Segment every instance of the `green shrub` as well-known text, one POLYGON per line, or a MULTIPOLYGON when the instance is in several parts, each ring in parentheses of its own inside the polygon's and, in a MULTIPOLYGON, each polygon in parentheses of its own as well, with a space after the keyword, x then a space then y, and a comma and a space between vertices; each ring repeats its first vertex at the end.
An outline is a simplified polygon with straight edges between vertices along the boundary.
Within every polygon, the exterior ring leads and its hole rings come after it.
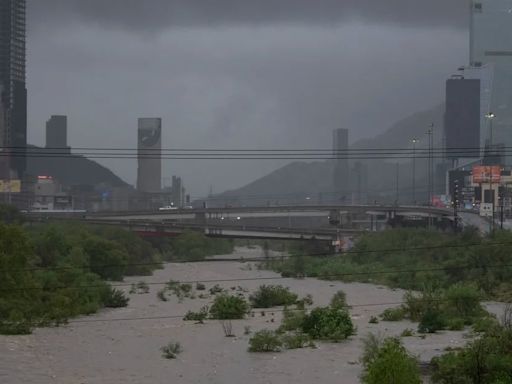
POLYGON ((191 311, 189 310, 186 314, 183 320, 188 321, 196 321, 202 324, 204 321, 208 316, 208 306, 203 306, 200 311, 196 312, 191 311))
POLYGON ((451 318, 446 320, 446 328, 449 330, 454 331, 458 331, 463 330, 465 326, 465 322, 464 319, 458 318, 451 318))
POLYGON ((128 304, 130 299, 127 297, 123 291, 117 289, 109 288, 109 289, 104 299, 104 306, 106 307, 113 308, 117 308, 126 307, 128 304))
POLYGON ((369 363, 373 361, 377 357, 379 350, 383 343, 383 340, 381 336, 382 335, 370 333, 362 338, 363 346, 363 352, 359 360, 362 363, 363 367, 367 367, 369 363))
POLYGON ((487 332, 494 329, 499 328, 500 324, 496 318, 490 316, 486 316, 477 320, 473 325, 473 331, 477 333, 482 333, 487 332))
POLYGON ((251 303, 254 308, 269 308, 277 306, 288 305, 294 304, 298 300, 298 295, 290 292, 289 288, 278 285, 261 285, 257 291, 250 295, 249 299, 251 303))
POLYGON ((369 323, 372 324, 378 324, 379 322, 378 318, 375 316, 371 316, 369 320, 369 323))
POLYGON ((130 293, 147 294, 148 294, 150 290, 149 286, 146 282, 142 281, 137 282, 139 283, 133 284, 132 285, 130 291, 130 293))
POLYGON ((282 342, 279 337, 275 332, 268 330, 262 330, 257 332, 250 338, 249 343, 249 352, 279 352, 282 346, 282 342))
POLYGON ((183 350, 181 344, 178 342, 171 342, 165 346, 161 348, 163 355, 166 359, 176 359, 178 354, 180 354, 183 350))
POLYGON ((197 282, 199 283, 196 283, 196 290, 201 291, 207 290, 206 289, 206 288, 205 284, 201 283, 197 282))
POLYGON ((4 319, 0 320, 0 334, 5 335, 29 335, 32 331, 32 326, 29 320, 25 318, 22 312, 18 310, 11 310, 9 314, 5 320, 4 319))
POLYGON ((476 317, 481 316, 484 311, 480 304, 481 295, 476 286, 459 283, 450 287, 444 292, 443 299, 443 304, 445 304, 446 310, 453 314, 456 317, 467 321, 469 319, 476 317))
POLYGON ((307 313, 303 310, 295 310, 285 309, 283 312, 283 316, 281 324, 279 328, 278 327, 278 332, 284 332, 301 330, 303 325, 304 319, 307 313))
POLYGON ((381 317, 383 321, 391 321, 389 322, 395 321, 399 321, 403 320, 405 316, 405 312, 403 308, 399 307, 395 308, 386 308, 380 316, 381 317))
POLYGON ((237 296, 231 296, 227 294, 221 294, 216 297, 210 309, 210 317, 213 319, 224 320, 243 319, 248 311, 249 307, 246 301, 243 297, 237 296))
POLYGON ((166 295, 167 290, 165 288, 163 289, 158 291, 157 293, 157 297, 160 301, 167 302, 168 300, 167 296, 166 295))
POLYGON ((447 323, 441 312, 437 310, 427 310, 422 317, 417 330, 421 333, 434 333, 445 328, 447 323))
POLYGON ((433 370, 432 378, 434 383, 446 384, 457 383, 502 384, 511 383, 512 363, 511 353, 512 349, 512 331, 499 326, 489 330, 480 337, 461 349, 447 353, 441 356, 434 358, 431 363, 433 370))
POLYGON ((439 307, 442 300, 440 293, 429 289, 427 289, 421 292, 420 296, 415 295, 411 292, 407 292, 404 296, 405 303, 403 307, 405 312, 408 316, 411 321, 420 321, 424 316, 426 312, 435 312, 439 311, 439 307))
POLYGON ((361 381, 365 384, 421 384, 421 380, 418 366, 416 361, 413 357, 409 355, 398 339, 391 338, 384 340, 375 357, 368 362, 361 381))
POLYGON ((307 333, 311 338, 321 340, 328 340, 338 342, 346 339, 355 333, 355 328, 347 310, 343 309, 328 307, 323 308, 316 308, 311 311, 311 313, 305 316, 302 327, 304 333, 307 333))
POLYGON ((213 295, 219 294, 225 292, 225 291, 218 283, 211 288, 209 290, 210 294, 213 295))
POLYGON ((345 292, 341 290, 340 290, 335 293, 331 299, 330 304, 331 307, 336 308, 345 308, 347 307, 346 296, 345 292))
POLYGON ((285 334, 281 336, 281 340, 284 348, 289 349, 298 349, 303 348, 314 345, 308 335, 298 332, 297 333, 285 334))
POLYGON ((402 330, 401 337, 412 337, 414 335, 414 331, 412 329, 408 328, 406 328, 403 332, 402 330))

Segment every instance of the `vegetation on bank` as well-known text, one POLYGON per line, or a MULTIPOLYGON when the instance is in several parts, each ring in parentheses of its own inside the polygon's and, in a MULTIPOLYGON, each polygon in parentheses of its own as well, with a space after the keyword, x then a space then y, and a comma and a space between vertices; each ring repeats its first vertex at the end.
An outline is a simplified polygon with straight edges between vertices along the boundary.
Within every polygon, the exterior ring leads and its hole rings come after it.
MULTIPOLYGON (((159 249, 131 232, 110 227, 91 226, 74 223, 24 225, 22 215, 13 207, 0 205, 0 280, 0 334, 28 334, 34 327, 58 325, 75 316, 93 314, 103 307, 119 307, 128 305, 129 298, 120 290, 112 289, 108 281, 120 281, 127 275, 150 275, 154 269, 161 267, 162 257, 159 249)), ((165 243, 172 247, 172 255, 195 258, 218 253, 229 253, 233 250, 232 243, 208 239, 202 234, 188 233, 165 243)), ((132 291, 142 293, 150 290, 140 283, 132 287, 132 291)), ((187 287, 179 286, 180 290, 187 287)))
POLYGON ((400 321, 406 318, 414 322, 419 322, 418 331, 421 333, 433 333, 439 330, 447 329, 452 330, 461 330, 466 326, 477 324, 490 316, 486 310, 481 306, 480 301, 482 297, 481 292, 472 284, 457 283, 446 289, 440 289, 436 290, 425 288, 422 292, 418 293, 407 292, 404 296, 404 302, 401 306, 384 310, 380 316, 383 321, 400 321))
POLYGON ((361 379, 363 384, 421 384, 419 369, 416 359, 410 355, 397 338, 388 338, 383 340, 373 334, 369 334, 363 341, 364 351, 361 360, 364 371, 361 379))
POLYGON ((512 383, 512 307, 508 306, 500 322, 496 321, 488 323, 482 333, 465 347, 451 351, 439 357, 433 358, 431 362, 433 372, 432 379, 434 383, 443 384, 463 384, 467 383, 490 384, 512 383))
POLYGON ((383 284, 392 287, 421 291, 426 287, 434 289, 446 289, 455 284, 462 282, 472 282, 485 297, 508 301, 512 300, 512 253, 510 249, 512 242, 512 233, 506 231, 496 232, 493 237, 483 238, 474 230, 469 229, 459 234, 452 234, 414 229, 396 229, 387 231, 366 234, 359 240, 351 251, 339 256, 306 256, 322 253, 311 249, 294 251, 291 258, 269 262, 270 268, 279 272, 286 277, 316 277, 328 280, 341 280, 347 282, 365 282, 383 284))
POLYGON ((80 225, 48 225, 25 229, 19 226, 0 224, 0 333, 12 334, 29 333, 34 326, 59 325, 74 316, 92 314, 104 306, 114 307, 127 306, 128 300, 122 292, 111 288, 105 280, 120 280, 125 275, 132 273, 147 273, 159 265, 159 256, 150 246, 134 235, 120 230, 93 228, 80 225))
POLYGON ((210 238, 201 233, 190 231, 183 234, 173 239, 163 238, 147 239, 161 254, 165 261, 199 261, 203 260, 208 256, 232 254, 234 250, 234 241, 227 239, 220 239, 210 238))

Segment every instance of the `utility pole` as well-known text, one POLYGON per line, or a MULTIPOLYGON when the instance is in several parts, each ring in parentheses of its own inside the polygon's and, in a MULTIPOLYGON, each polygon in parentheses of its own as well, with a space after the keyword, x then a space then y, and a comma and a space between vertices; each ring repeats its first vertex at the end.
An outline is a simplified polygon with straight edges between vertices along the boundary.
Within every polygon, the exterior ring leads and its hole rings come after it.
POLYGON ((503 230, 504 214, 504 205, 503 192, 500 197, 500 229, 503 230))
POLYGON ((397 161, 396 166, 396 205, 398 205, 399 199, 399 164, 397 161))

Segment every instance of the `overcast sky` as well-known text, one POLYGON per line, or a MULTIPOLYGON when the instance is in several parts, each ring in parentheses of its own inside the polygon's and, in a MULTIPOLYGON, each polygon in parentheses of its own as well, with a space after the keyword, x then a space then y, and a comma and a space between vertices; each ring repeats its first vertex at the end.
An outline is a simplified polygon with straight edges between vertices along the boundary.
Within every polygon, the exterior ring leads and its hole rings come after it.
MULTIPOLYGON (((351 141, 381 132, 397 120, 417 111, 430 108, 443 100, 444 80, 468 60, 468 0, 460 0, 100 0, 28 0, 28 46, 29 142, 44 145, 44 123, 52 113, 69 115, 69 144, 74 147, 136 147, 137 117, 163 117, 163 147, 170 148, 330 148, 332 128, 351 128, 351 141)), ((278 164, 268 161, 169 161, 164 162, 164 178, 176 174, 183 176, 186 185, 194 196, 206 194, 211 183, 217 192, 242 185, 275 169, 278 164)), ((135 184, 136 160, 107 160, 102 162, 130 183, 135 184)))

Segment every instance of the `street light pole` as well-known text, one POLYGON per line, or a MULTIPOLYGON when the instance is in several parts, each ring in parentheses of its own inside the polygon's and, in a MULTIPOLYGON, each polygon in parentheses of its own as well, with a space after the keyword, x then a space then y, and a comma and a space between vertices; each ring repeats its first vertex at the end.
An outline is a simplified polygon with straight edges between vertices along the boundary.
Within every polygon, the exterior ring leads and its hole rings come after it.
MULTIPOLYGON (((493 186, 493 164, 491 164, 490 169, 490 189, 492 209, 492 220, 490 228, 491 232, 491 236, 494 232, 495 224, 495 198, 493 186)), ((492 160, 493 156, 493 121, 495 117, 495 113, 489 112, 485 117, 489 120, 490 136, 490 141, 489 145, 491 157, 492 160)))
POLYGON ((416 203, 416 181, 415 177, 416 169, 416 143, 420 142, 419 141, 418 139, 413 138, 412 141, 413 147, 413 151, 412 178, 412 185, 413 201, 414 206, 416 203))

